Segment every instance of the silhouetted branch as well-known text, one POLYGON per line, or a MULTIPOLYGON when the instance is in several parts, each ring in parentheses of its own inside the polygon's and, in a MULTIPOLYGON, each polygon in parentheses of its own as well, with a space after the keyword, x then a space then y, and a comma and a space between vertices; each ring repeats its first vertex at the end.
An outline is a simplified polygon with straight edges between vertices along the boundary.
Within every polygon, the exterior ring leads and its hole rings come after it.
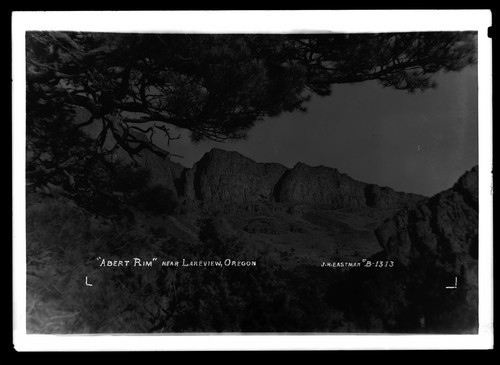
POLYGON ((41 167, 38 169, 31 171, 26 171, 26 178, 29 179, 35 179, 43 177, 47 177, 55 174, 70 166, 76 162, 77 158, 73 156, 57 166, 50 168, 41 167))

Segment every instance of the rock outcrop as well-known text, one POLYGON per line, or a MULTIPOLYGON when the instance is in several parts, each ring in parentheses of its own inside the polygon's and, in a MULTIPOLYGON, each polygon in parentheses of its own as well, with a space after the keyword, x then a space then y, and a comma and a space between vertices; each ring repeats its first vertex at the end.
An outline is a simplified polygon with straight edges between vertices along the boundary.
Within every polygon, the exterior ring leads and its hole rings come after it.
MULTIPOLYGON (((299 162, 291 169, 277 163, 258 163, 236 152, 214 148, 203 156, 192 168, 186 168, 168 158, 163 158, 144 148, 135 159, 150 172, 149 186, 162 186, 172 191, 175 196, 206 202, 242 203, 267 201, 282 203, 326 205, 332 208, 354 208, 371 207, 381 209, 395 209, 426 198, 420 195, 396 192, 390 188, 359 182, 333 168, 321 166, 312 167, 299 162)), ((122 160, 126 163, 132 163, 130 156, 122 149, 118 148, 109 158, 122 160)), ((100 133, 99 125, 95 124, 84 128, 84 132, 95 139, 100 133)), ((135 130, 130 131, 138 141, 149 141, 148 135, 135 130)), ((114 140, 109 136, 105 148, 114 146, 114 140)), ((79 118, 83 122, 89 118, 83 111, 79 118)))
POLYGON ((284 203, 296 203, 325 204, 337 208, 352 208, 369 207, 387 209, 404 206, 424 199, 422 195, 396 192, 390 188, 359 182, 333 168, 321 166, 311 167, 300 162, 284 175, 275 189, 276 201, 284 203))
POLYGON ((343 292, 340 307, 347 317, 368 332, 427 333, 478 333, 478 284, 477 280, 478 266, 478 187, 477 166, 460 178, 453 187, 413 206, 402 209, 386 220, 376 231, 376 236, 383 250, 368 259, 372 265, 362 270, 352 270, 344 281, 332 285, 330 295, 335 296, 343 292))
POLYGON ((377 237, 387 256, 396 258, 403 264, 414 262, 423 256, 432 256, 436 263, 451 272, 461 273, 471 263, 477 259, 478 231, 478 183, 477 166, 470 171, 463 175, 452 188, 436 195, 412 209, 404 209, 388 220, 376 230, 377 237))
POLYGON ((382 187, 373 184, 365 185, 364 191, 366 200, 366 205, 370 207, 382 209, 388 209, 396 207, 400 207, 415 203, 423 200, 425 198, 423 196, 416 194, 400 192, 397 192, 390 188, 386 187, 382 187))
POLYGON ((302 163, 298 163, 291 169, 276 163, 258 163, 236 152, 232 152, 214 148, 208 153, 190 169, 184 170, 180 179, 182 183, 182 188, 180 193, 189 199, 211 202, 217 201, 235 203, 265 201, 274 201, 278 203, 288 203, 326 205, 334 209, 341 208, 354 208, 371 207, 385 209, 393 209, 407 205, 426 198, 420 195, 396 192, 389 188, 359 182, 340 172, 336 169, 322 166, 312 167, 302 163))
MULTIPOLYGON (((299 162, 291 170, 278 163, 258 163, 236 152, 215 148, 206 154, 190 169, 173 162, 167 158, 162 158, 147 150, 142 151, 136 159, 151 172, 150 185, 161 185, 171 190, 175 195, 192 200, 214 203, 218 202, 229 203, 268 202, 303 204, 324 205, 333 209, 370 207, 382 209, 393 209, 411 204, 426 198, 420 195, 396 192, 390 188, 359 182, 340 172, 336 169, 322 166, 312 167, 299 162)), ((118 150, 115 157, 126 160, 130 158, 125 152, 118 150)))
POLYGON ((413 194, 396 192, 390 188, 359 182, 340 172, 336 169, 322 166, 312 167, 298 162, 294 167, 283 176, 275 190, 276 201, 286 203, 326 204, 336 208, 350 208, 371 207, 383 209, 389 209, 404 206, 422 200, 423 196, 413 194))
POLYGON ((286 170, 285 166, 275 163, 258 163, 236 152, 232 152, 214 148, 208 153, 189 170, 184 172, 184 194, 187 198, 208 201, 240 202, 261 201, 269 201, 273 199, 273 189, 286 170))
POLYGON ((331 205, 334 208, 342 208, 347 207, 358 208, 366 205, 366 200, 364 190, 365 184, 356 181, 344 174, 339 173, 337 169, 330 168, 322 166, 316 167, 311 167, 302 163, 297 163, 294 167, 283 176, 275 190, 276 201, 284 203, 300 203, 323 204, 331 205))
MULTIPOLYGON (((386 323, 398 329, 414 329, 418 327, 423 331, 441 333, 445 331, 454 332, 477 333, 478 319, 478 171, 476 166, 460 178, 452 188, 440 193, 410 209, 404 209, 384 222, 376 231, 377 238, 384 250, 377 260, 390 260, 394 262, 394 269, 384 272, 379 272, 365 279, 366 282, 385 283, 378 285, 391 286, 390 300, 386 303, 391 312, 385 311, 384 316, 393 320, 386 323)), ((376 292, 384 289, 373 285, 374 289, 371 297, 364 295, 357 299, 369 304, 383 301, 376 292)))

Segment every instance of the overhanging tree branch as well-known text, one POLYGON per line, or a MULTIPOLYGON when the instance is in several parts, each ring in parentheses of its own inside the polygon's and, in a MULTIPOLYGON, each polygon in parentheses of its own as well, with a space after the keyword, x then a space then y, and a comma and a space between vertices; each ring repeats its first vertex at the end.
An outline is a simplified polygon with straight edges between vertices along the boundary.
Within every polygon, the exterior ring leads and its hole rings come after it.
POLYGON ((154 144, 153 135, 158 130, 168 142, 179 138, 170 134, 170 125, 189 131, 192 139, 221 141, 243 137, 256 121, 288 111, 305 110, 305 105, 312 95, 330 95, 332 85, 377 80, 383 85, 407 91, 424 90, 432 86, 431 75, 440 70, 457 70, 476 61, 476 35, 472 32, 402 33, 398 34, 270 35, 249 34, 245 35, 116 34, 56 32, 27 32, 27 126, 30 136, 37 136, 42 131, 51 130, 41 137, 34 137, 34 149, 49 150, 52 155, 71 153, 76 149, 93 149, 92 153, 99 155, 110 151, 106 144, 111 143, 113 150, 117 145, 132 156, 146 150, 163 157, 171 154, 154 144), (81 145, 73 132, 91 124, 96 120, 102 120, 102 126, 90 147, 81 145), (77 107, 84 107, 90 114, 89 120, 79 123, 52 123, 53 120, 70 120, 77 107), (142 140, 132 134, 147 131, 148 137, 142 140))

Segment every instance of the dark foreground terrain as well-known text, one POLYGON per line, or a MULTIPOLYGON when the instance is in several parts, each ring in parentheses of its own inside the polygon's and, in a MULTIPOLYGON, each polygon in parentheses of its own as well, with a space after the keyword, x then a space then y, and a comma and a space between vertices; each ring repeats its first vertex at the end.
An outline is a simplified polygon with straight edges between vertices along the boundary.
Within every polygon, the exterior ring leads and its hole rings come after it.
POLYGON ((83 199, 53 190, 27 187, 27 329, 29 333, 76 333, 227 332, 394 332, 417 333, 477 333, 477 282, 478 204, 477 167, 464 174, 453 187, 430 198, 403 193, 356 181, 334 169, 297 164, 292 170, 278 164, 257 163, 237 153, 214 149, 190 169, 152 155, 144 155, 141 163, 150 170, 149 185, 138 193, 118 189, 112 193, 119 197, 129 194, 134 197, 126 204, 117 205, 106 196, 83 199), (457 278, 457 289, 447 289, 457 278))

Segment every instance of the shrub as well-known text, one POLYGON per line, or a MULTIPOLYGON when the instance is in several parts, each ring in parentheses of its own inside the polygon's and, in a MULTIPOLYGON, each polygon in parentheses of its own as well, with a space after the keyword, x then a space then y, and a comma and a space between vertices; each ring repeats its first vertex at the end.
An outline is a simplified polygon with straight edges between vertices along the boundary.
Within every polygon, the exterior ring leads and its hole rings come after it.
POLYGON ((252 219, 245 227, 245 230, 250 233, 278 234, 285 233, 289 231, 289 227, 285 224, 272 218, 263 217, 261 218, 252 219))
POLYGON ((154 214, 169 214, 173 213, 176 209, 178 205, 177 199, 171 190, 163 186, 157 185, 150 188, 146 188, 136 194, 133 200, 134 202, 139 208, 154 214))
POLYGON ((100 267, 99 257, 103 259, 129 259, 133 257, 149 258, 156 255, 160 257, 170 255, 164 252, 171 246, 152 247, 149 242, 155 243, 155 236, 133 225, 122 223, 106 218, 93 216, 65 198, 45 198, 35 203, 28 196, 27 217, 27 309, 27 333, 92 333, 115 332, 150 332, 159 317, 160 307, 156 301, 170 301, 169 280, 162 280, 162 272, 154 268, 114 268, 100 267), (92 287, 84 285, 87 276, 92 287))
POLYGON ((224 218, 211 217, 203 220, 201 223, 199 234, 199 238, 203 243, 203 255, 215 255, 221 257, 229 255, 237 249, 237 240, 238 236, 236 231, 232 227, 224 218))
POLYGON ((200 239, 204 242, 211 240, 216 241, 222 243, 226 243, 234 241, 237 237, 237 233, 228 222, 225 218, 220 218, 210 217, 210 218, 203 220, 200 229, 199 235, 200 239))
POLYGON ((113 191, 117 191, 127 193, 132 193, 141 189, 146 186, 150 178, 150 173, 147 169, 143 168, 137 168, 133 166, 129 165, 118 165, 113 166, 113 169, 110 173, 110 187, 113 191))

